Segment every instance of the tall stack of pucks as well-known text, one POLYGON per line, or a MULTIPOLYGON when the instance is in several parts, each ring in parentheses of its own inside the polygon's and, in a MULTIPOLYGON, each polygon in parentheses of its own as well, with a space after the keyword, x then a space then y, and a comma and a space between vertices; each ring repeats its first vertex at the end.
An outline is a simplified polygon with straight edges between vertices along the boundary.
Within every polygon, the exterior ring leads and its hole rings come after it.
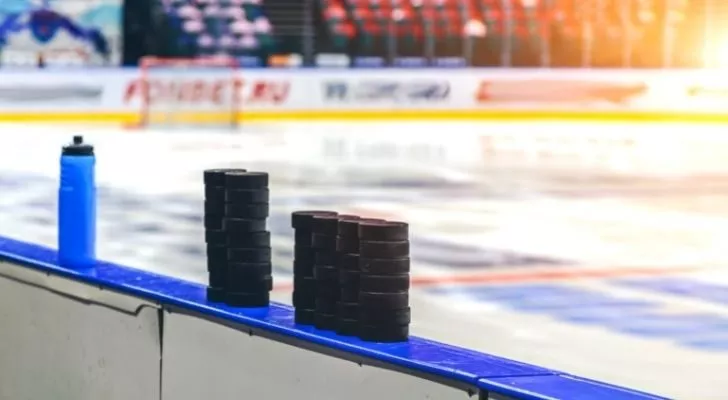
POLYGON ((314 274, 314 269, 316 252, 313 247, 313 232, 314 216, 327 216, 336 217, 338 213, 331 211, 305 210, 292 213, 291 222, 294 232, 294 259, 293 263, 294 279, 293 303, 295 310, 295 320, 296 324, 311 325, 315 324, 316 292, 316 280, 314 274))
POLYGON ((408 224, 401 222, 387 222, 365 221, 358 224, 360 278, 358 335, 362 340, 380 342, 396 342, 408 340, 411 315, 409 305, 410 269, 408 224))
POLYGON ((223 228, 223 221, 225 217, 225 173, 230 172, 245 172, 245 169, 210 169, 203 172, 205 196, 204 211, 205 240, 206 244, 207 266, 209 277, 209 282, 207 290, 207 299, 212 302, 224 302, 225 282, 227 278, 227 236, 223 228))
POLYGON ((337 242, 339 216, 329 216, 319 215, 313 217, 312 234, 312 246, 315 251, 314 273, 316 284, 316 301, 314 325, 319 329, 330 330, 336 330, 337 312, 337 306, 340 296, 336 246, 337 242))
POLYGON ((238 307, 263 307, 268 306, 273 283, 271 274, 272 272, 270 234, 267 230, 267 219, 269 215, 269 178, 266 172, 246 172, 234 171, 225 173, 225 216, 223 223, 227 244, 227 271, 224 300, 227 305, 238 307))
POLYGON ((375 222, 380 220, 355 218, 340 218, 338 225, 337 248, 337 267, 339 274, 340 299, 337 308, 337 325, 336 332, 342 335, 353 336, 358 335, 359 315, 359 305, 358 301, 360 288, 359 245, 358 227, 360 222, 365 221, 375 222))

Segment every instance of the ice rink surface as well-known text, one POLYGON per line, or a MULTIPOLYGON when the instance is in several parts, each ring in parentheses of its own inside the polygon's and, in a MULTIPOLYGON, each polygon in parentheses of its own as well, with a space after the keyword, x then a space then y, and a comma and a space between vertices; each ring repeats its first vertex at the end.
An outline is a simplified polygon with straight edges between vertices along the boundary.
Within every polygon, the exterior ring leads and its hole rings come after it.
POLYGON ((89 127, 4 125, 0 148, 0 234, 55 247, 56 200, 59 147, 77 133, 97 145, 99 197, 99 256, 103 259, 200 282, 206 282, 202 213, 202 169, 237 166, 271 172, 272 210, 268 225, 274 236, 275 299, 290 303, 292 240, 289 212, 299 209, 321 209, 410 221, 413 259, 413 332, 422 336, 679 399, 725 399, 728 388, 728 200, 728 139, 723 126, 527 123, 380 123, 344 124, 302 123, 247 126, 235 133, 206 129, 135 132, 89 127))

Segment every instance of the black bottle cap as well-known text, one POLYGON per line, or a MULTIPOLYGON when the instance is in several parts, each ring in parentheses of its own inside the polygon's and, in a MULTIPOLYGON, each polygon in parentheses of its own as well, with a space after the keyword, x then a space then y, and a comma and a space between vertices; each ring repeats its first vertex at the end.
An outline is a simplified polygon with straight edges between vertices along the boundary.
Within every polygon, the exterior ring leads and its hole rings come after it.
POLYGON ((79 156, 90 156, 94 155, 94 146, 90 145, 83 142, 83 137, 79 135, 73 137, 73 143, 65 146, 64 146, 62 151, 62 155, 79 156))

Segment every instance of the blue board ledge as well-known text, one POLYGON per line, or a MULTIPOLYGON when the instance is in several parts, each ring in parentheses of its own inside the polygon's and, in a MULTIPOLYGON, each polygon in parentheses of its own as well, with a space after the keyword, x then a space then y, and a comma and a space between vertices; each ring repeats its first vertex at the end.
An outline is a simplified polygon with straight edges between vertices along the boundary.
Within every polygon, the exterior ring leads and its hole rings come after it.
POLYGON ((476 386, 482 389, 521 400, 557 400, 578 399, 601 400, 655 400, 664 398, 573 376, 556 371, 415 337, 404 343, 389 344, 364 342, 356 338, 340 336, 328 331, 321 331, 309 326, 295 325, 292 307, 274 303, 266 308, 243 309, 207 302, 205 287, 198 284, 106 262, 99 262, 94 269, 85 271, 72 270, 58 266, 56 250, 0 236, 0 261, 8 261, 48 273, 107 288, 163 304, 174 306, 286 336, 299 340, 324 346, 348 353, 375 359, 388 363, 476 386))

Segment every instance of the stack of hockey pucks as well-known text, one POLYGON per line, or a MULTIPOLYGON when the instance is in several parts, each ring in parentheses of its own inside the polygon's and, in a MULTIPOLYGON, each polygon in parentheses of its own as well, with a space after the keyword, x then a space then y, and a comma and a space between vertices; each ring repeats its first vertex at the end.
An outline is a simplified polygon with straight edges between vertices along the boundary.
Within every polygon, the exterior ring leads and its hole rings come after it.
POLYGON ((337 266, 337 254, 336 249, 338 230, 339 215, 332 216, 318 215, 313 217, 312 234, 312 246, 315 252, 314 274, 316 283, 315 318, 315 325, 318 329, 335 330, 337 322, 337 306, 340 298, 339 277, 337 266))
POLYGON ((408 339, 411 316, 409 305, 410 269, 408 224, 401 222, 363 221, 358 224, 360 280, 358 336, 365 341, 388 342, 404 341, 408 339))
POLYGON ((336 332, 342 335, 353 336, 358 335, 359 315, 359 306, 358 302, 360 287, 359 248, 358 226, 361 221, 378 221, 376 220, 364 220, 357 217, 340 218, 338 224, 337 247, 337 266, 339 277, 340 298, 337 307, 337 325, 336 332))
POLYGON ((267 219, 269 215, 269 178, 266 172, 250 172, 233 171, 225 173, 225 215, 223 226, 227 241, 227 271, 224 300, 227 305, 238 307, 263 307, 269 305, 270 292, 273 287, 270 239, 270 233, 267 229, 267 219))
POLYGON ((291 223, 294 230, 294 259, 293 263, 294 279, 293 303, 295 310, 295 323, 305 325, 311 325, 315 324, 316 283, 314 272, 315 257, 316 253, 312 246, 314 216, 329 216, 336 217, 338 213, 330 211, 306 210, 308 211, 297 211, 292 213, 291 223))
POLYGON ((227 236, 223 228, 223 221, 225 217, 226 194, 225 177, 226 172, 245 172, 245 169, 210 169, 204 171, 203 175, 205 190, 204 218, 207 265, 209 277, 209 284, 207 290, 207 299, 212 302, 224 302, 225 284, 227 277, 227 236))

